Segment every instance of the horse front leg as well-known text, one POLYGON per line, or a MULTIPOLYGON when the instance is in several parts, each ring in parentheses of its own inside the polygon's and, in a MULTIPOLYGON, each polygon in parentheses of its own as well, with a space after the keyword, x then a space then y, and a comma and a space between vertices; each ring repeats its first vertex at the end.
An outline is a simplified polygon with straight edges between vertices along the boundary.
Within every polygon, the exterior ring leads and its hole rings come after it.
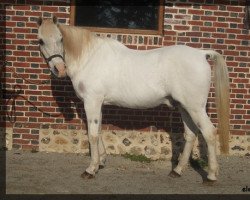
POLYGON ((101 169, 105 167, 106 158, 107 156, 105 147, 103 142, 101 133, 102 123, 101 124, 102 120, 102 114, 100 115, 99 132, 99 137, 98 146, 99 154, 100 158, 99 169, 101 169))
POLYGON ((100 162, 99 149, 99 133, 101 121, 100 122, 101 117, 101 113, 102 101, 101 101, 94 98, 93 99, 84 101, 84 105, 87 118, 88 130, 88 136, 90 145, 91 157, 91 161, 89 166, 86 170, 81 176, 83 178, 93 178, 95 174, 98 171, 100 162))

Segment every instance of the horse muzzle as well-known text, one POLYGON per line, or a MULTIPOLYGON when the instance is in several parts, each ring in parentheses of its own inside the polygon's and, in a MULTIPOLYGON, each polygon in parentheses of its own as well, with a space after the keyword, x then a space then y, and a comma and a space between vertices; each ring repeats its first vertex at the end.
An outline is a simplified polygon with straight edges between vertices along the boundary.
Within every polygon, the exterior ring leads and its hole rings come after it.
POLYGON ((57 64, 53 67, 54 68, 50 70, 59 78, 63 78, 67 76, 66 69, 66 67, 64 63, 59 63, 61 64, 57 64))

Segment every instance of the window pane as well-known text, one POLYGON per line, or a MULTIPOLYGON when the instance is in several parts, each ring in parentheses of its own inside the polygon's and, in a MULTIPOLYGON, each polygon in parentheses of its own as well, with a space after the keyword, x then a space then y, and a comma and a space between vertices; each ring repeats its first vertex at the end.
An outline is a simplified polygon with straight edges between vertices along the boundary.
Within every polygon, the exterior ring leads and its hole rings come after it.
POLYGON ((87 2, 85 6, 79 5, 83 2, 79 1, 76 1, 75 25, 80 26, 98 27, 113 28, 143 29, 146 30, 158 30, 158 18, 159 4, 159 0, 145 0, 135 1, 128 0, 124 1, 120 0, 104 0, 100 1, 96 0, 94 5, 93 3, 88 5, 87 2))

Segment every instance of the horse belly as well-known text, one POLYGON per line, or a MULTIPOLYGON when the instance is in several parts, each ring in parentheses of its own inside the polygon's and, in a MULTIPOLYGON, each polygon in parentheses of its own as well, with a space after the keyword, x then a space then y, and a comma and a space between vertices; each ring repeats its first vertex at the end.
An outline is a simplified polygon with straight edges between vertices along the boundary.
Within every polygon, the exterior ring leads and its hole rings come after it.
POLYGON ((122 107, 138 109, 148 108, 152 108, 164 103, 166 99, 165 100, 165 95, 160 92, 145 90, 141 89, 140 91, 135 89, 130 88, 130 91, 127 87, 127 89, 120 90, 119 92, 111 93, 112 94, 106 96, 104 100, 104 104, 109 105, 114 105, 122 107))

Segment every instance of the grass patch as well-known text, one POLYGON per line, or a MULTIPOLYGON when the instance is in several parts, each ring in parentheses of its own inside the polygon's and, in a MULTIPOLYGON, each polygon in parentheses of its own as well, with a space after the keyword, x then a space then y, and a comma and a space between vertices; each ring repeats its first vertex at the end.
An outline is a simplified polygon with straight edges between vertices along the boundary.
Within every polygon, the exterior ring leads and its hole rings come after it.
POLYGON ((126 153, 127 154, 123 154, 122 156, 127 159, 131 159, 129 160, 134 161, 146 163, 144 162, 149 163, 152 162, 150 161, 152 160, 143 155, 133 155, 126 153))
POLYGON ((206 160, 202 159, 190 159, 190 163, 193 168, 198 169, 203 169, 208 166, 208 164, 206 160))

